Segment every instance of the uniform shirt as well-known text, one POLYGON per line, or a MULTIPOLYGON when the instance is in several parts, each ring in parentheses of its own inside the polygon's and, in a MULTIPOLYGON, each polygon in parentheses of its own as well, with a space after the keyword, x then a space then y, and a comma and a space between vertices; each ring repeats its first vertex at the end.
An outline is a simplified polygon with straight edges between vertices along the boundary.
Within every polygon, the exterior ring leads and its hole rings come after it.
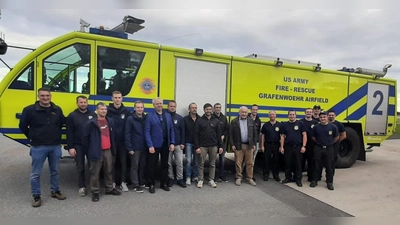
POLYGON ((304 118, 300 120, 304 125, 304 128, 307 134, 308 141, 310 138, 311 140, 311 133, 314 126, 319 123, 319 118, 318 121, 314 119, 313 119, 309 121, 304 118))
POLYGON ((285 144, 290 145, 301 145, 303 139, 302 132, 305 132, 304 125, 301 121, 297 120, 296 121, 292 123, 288 121, 289 122, 285 122, 281 128, 281 134, 285 134, 286 136, 285 140, 285 144))
POLYGON ((279 142, 280 140, 280 130, 282 125, 281 123, 277 121, 273 124, 269 121, 265 123, 264 123, 263 127, 262 125, 261 133, 264 134, 264 139, 266 143, 269 142, 279 142))
POLYGON ((339 134, 345 132, 345 128, 343 124, 338 121, 335 120, 335 121, 331 123, 333 124, 337 127, 339 134))
POLYGON ((312 131, 312 138, 313 136, 316 140, 316 144, 320 146, 332 146, 334 143, 334 138, 338 136, 338 130, 336 126, 332 124, 328 124, 324 125, 322 124, 319 124, 315 125, 312 131))

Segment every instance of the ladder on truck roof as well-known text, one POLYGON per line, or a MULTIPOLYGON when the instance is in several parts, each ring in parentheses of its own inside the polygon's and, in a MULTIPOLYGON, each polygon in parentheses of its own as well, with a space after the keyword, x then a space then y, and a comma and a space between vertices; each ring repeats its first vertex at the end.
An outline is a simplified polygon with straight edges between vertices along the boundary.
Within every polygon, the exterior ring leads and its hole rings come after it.
MULTIPOLYGON (((265 60, 273 61, 275 62, 277 66, 282 66, 284 63, 289 64, 293 64, 309 66, 313 66, 315 71, 320 71, 321 69, 321 64, 319 63, 309 62, 298 60, 281 58, 256 54, 252 53, 254 54, 244 56, 244 58, 255 58, 265 60)), ((387 64, 383 67, 382 71, 370 69, 363 68, 359 67, 355 69, 353 68, 348 68, 344 67, 337 71, 342 71, 352 73, 356 73, 366 75, 371 75, 374 79, 378 79, 384 77, 386 74, 388 70, 392 65, 393 64, 387 64)))

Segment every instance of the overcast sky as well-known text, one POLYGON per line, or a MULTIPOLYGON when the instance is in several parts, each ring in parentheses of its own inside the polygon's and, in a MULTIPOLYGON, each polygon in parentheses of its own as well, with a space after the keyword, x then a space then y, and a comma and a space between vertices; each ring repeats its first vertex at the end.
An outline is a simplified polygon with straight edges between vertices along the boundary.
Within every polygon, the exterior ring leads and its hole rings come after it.
MULTIPOLYGON (((400 14, 394 10, 369 10, 365 9, 339 10, 285 10, 281 9, 271 10, 247 10, 244 6, 244 10, 205 10, 178 9, 172 10, 164 9, 158 10, 154 9, 98 10, 57 10, 53 9, 43 10, 11 10, 1 9, 0 32, 5 33, 6 41, 9 45, 17 45, 35 48, 47 41, 61 35, 80 28, 79 19, 82 18, 94 26, 102 25, 111 28, 119 24, 125 15, 129 15, 146 20, 144 29, 129 37, 132 38, 176 46, 191 48, 199 47, 207 51, 239 56, 243 56, 255 53, 266 55, 321 63, 323 68, 339 69, 344 66, 356 68, 363 67, 380 70, 388 63, 393 64, 386 77, 400 79, 400 33, 398 29, 400 22, 400 14)), ((29 52, 24 50, 10 49, 5 56, 1 56, 11 67, 29 52)), ((9 71, 4 65, 0 63, 0 79, 9 71)), ((22 0, 29 5, 36 1, 22 0)))

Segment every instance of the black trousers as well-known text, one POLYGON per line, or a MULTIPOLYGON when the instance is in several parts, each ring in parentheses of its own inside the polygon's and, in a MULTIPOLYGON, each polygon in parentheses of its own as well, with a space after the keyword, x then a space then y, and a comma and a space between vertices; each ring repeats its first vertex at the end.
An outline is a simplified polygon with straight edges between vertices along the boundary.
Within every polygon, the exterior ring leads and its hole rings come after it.
POLYGON ((334 147, 330 146, 326 148, 322 148, 321 146, 316 145, 314 149, 315 168, 314 173, 313 181, 318 181, 321 176, 322 168, 325 167, 326 175, 326 179, 327 183, 333 183, 333 178, 334 174, 333 170, 334 158, 334 147))
POLYGON ((280 145, 279 142, 273 143, 271 143, 265 142, 264 147, 264 160, 263 175, 264 177, 268 177, 271 170, 274 177, 279 175, 278 167, 279 163, 279 149, 280 145))
POLYGON ((335 168, 338 157, 339 150, 340 144, 340 142, 336 142, 335 144, 334 142, 333 149, 334 149, 333 156, 334 161, 332 166, 333 170, 333 176, 335 173, 335 168))
POLYGON ((306 151, 307 152, 303 153, 302 167, 302 171, 304 171, 305 165, 306 161, 307 163, 307 172, 308 180, 311 181, 313 177, 315 168, 314 155, 314 150, 315 144, 313 141, 309 140, 307 143, 306 147, 306 151))
POLYGON ((113 178, 114 182, 116 182, 116 178, 120 178, 121 183, 122 182, 126 182, 127 180, 127 165, 128 153, 126 149, 125 144, 121 143, 118 143, 116 150, 117 150, 116 158, 117 164, 116 162, 113 166, 113 178))
POLYGON ((86 188, 85 175, 85 157, 88 163, 88 167, 90 168, 90 162, 87 158, 88 154, 87 149, 84 148, 83 145, 75 145, 74 147, 76 151, 75 161, 76 167, 76 171, 78 182, 78 187, 81 188, 86 188))
POLYGON ((284 147, 285 167, 285 175, 286 179, 292 179, 292 164, 294 167, 294 177, 297 181, 302 179, 302 160, 301 145, 289 146, 291 145, 285 145, 284 147))
POLYGON ((161 155, 161 172, 160 185, 165 185, 167 184, 169 179, 168 174, 168 164, 169 152, 169 148, 167 145, 167 141, 164 141, 163 146, 160 148, 155 148, 155 153, 148 153, 147 162, 147 175, 146 177, 148 186, 149 185, 155 185, 155 173, 159 158, 159 155, 161 155))

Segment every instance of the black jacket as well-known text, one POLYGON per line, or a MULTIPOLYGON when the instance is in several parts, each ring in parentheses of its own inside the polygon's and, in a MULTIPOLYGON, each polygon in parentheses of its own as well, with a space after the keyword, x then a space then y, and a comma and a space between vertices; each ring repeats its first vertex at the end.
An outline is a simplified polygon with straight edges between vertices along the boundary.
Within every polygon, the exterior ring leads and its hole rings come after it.
POLYGON ((72 149, 76 145, 82 145, 82 138, 84 126, 89 119, 94 118, 98 115, 94 112, 88 109, 85 113, 83 113, 78 109, 76 109, 68 115, 66 119, 66 123, 67 133, 66 137, 67 139, 67 149, 72 149))
POLYGON ((190 112, 188 116, 183 117, 185 128, 185 142, 187 143, 194 144, 194 135, 195 125, 198 120, 199 120, 200 117, 197 113, 196 116, 196 121, 192 121, 194 120, 191 118, 190 112))
MULTIPOLYGON (((242 148, 241 132, 239 118, 240 120, 240 117, 236 117, 231 123, 229 129, 229 141, 231 146, 235 146, 237 150, 241 150, 242 148)), ((251 117, 247 117, 248 138, 248 141, 251 148, 257 144, 257 140, 256 135, 257 135, 256 131, 256 127, 254 121, 251 117)))
MULTIPOLYGON (((258 115, 256 115, 256 119, 255 117, 254 122, 256 130, 256 137, 258 143, 260 138, 261 125, 261 121, 258 115)), ((249 117, 252 118, 251 113, 249 113, 249 117)))
POLYGON ((48 111, 44 108, 39 105, 39 101, 35 101, 37 102, 24 108, 20 119, 19 126, 21 130, 30 141, 30 145, 34 146, 37 145, 60 145, 61 143, 62 128, 65 123, 65 117, 61 108, 51 102, 51 105, 48 111))
POLYGON ((220 121, 221 131, 222 135, 224 135, 224 141, 225 143, 228 137, 229 131, 229 124, 226 116, 222 113, 221 112, 219 118, 214 112, 213 116, 220 121))
POLYGON ((195 125, 194 147, 194 149, 197 149, 201 147, 212 147, 217 146, 218 148, 222 148, 221 134, 221 130, 219 121, 215 118, 211 116, 210 120, 204 114, 202 117, 198 119, 195 125))
POLYGON ((143 113, 142 118, 138 117, 136 113, 134 112, 129 116, 126 121, 125 132, 125 143, 127 151, 147 151, 148 147, 147 149, 145 138, 145 122, 147 115, 143 113))
MULTIPOLYGON (((91 119, 85 124, 82 139, 83 146, 88 150, 88 159, 93 161, 100 160, 102 152, 102 146, 101 131, 98 122, 97 117, 91 119)), ((114 131, 115 125, 115 124, 112 119, 108 118, 106 118, 107 120, 110 132, 110 137, 111 149, 112 155, 116 156, 115 135, 114 131)))
POLYGON ((114 107, 116 106, 112 103, 111 102, 107 108, 107 117, 112 118, 115 124, 115 129, 114 131, 116 144, 123 144, 126 142, 124 141, 125 135, 125 126, 127 117, 132 113, 121 103, 121 105, 118 109, 114 107))

